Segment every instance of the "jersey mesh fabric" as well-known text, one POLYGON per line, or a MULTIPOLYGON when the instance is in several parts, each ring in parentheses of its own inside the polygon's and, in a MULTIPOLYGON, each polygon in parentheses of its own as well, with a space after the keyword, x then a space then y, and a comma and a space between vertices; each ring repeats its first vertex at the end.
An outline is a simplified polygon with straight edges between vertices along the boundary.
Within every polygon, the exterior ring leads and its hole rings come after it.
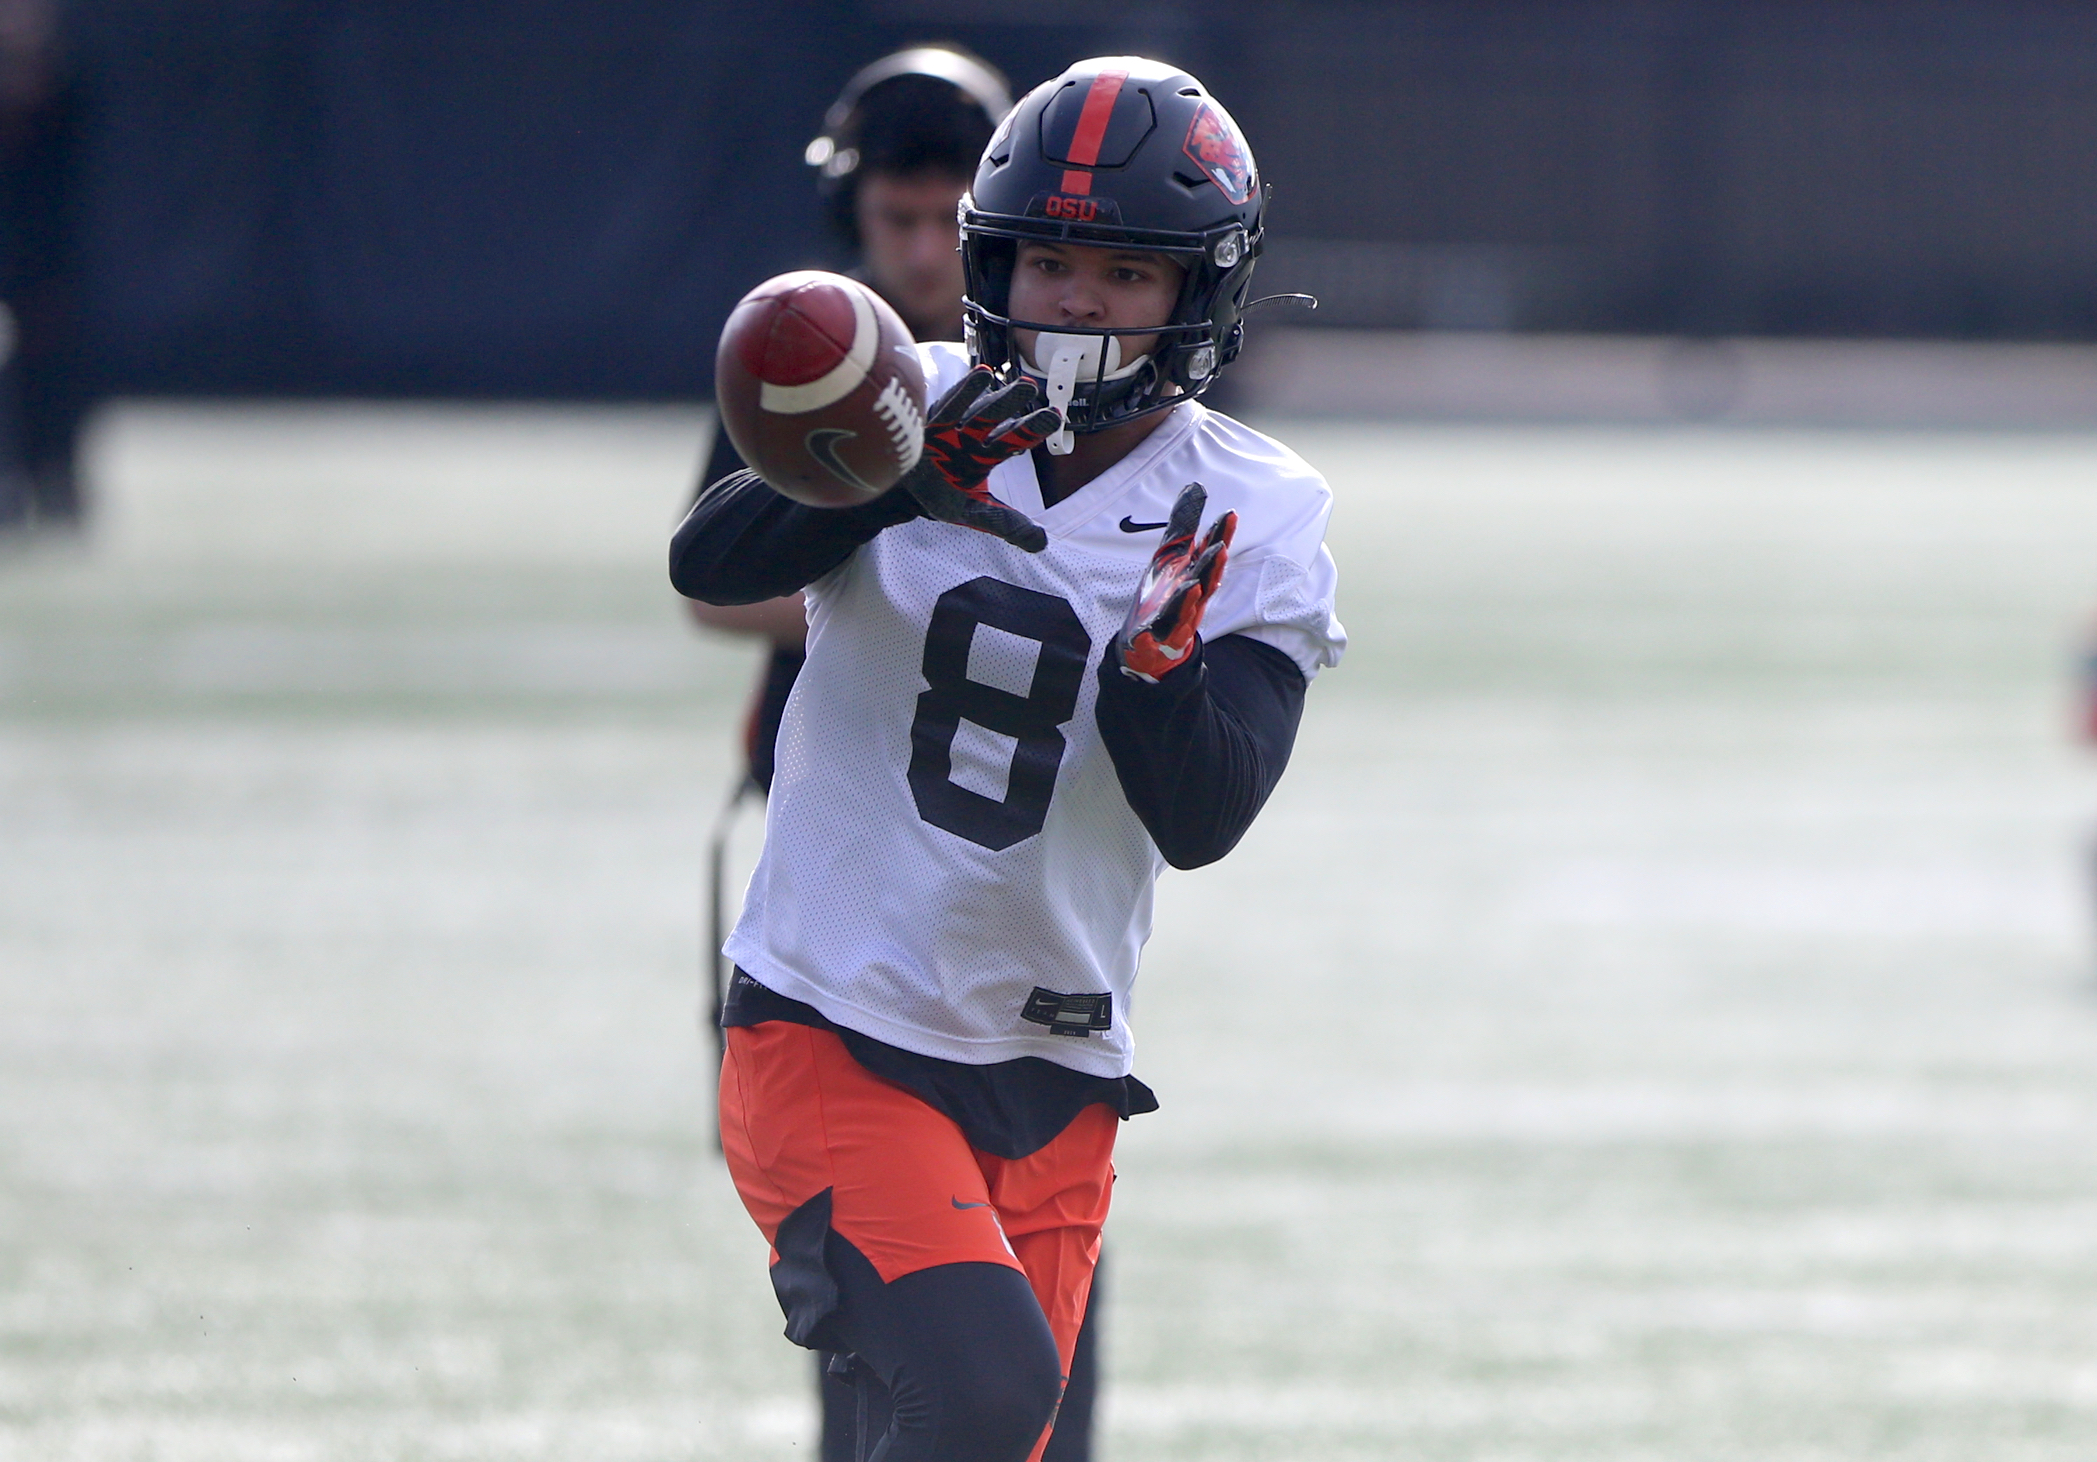
MULTIPOLYGON (((1333 568, 1321 541, 1331 498, 1322 480, 1290 452, 1233 421, 1188 402, 1114 468, 1053 508, 1043 509, 1031 462, 1023 456, 994 473, 991 488, 1047 528, 1050 547, 1032 556, 983 534, 924 518, 888 529, 811 587, 808 660, 782 720, 764 850, 727 953, 771 990, 813 1006, 836 1024, 910 1051, 975 1065, 1035 1055, 1096 1076, 1126 1076, 1133 1060, 1130 999, 1162 860, 1124 796, 1094 721, 1095 677, 1159 536, 1119 524, 1161 522, 1184 483, 1202 481, 1211 513, 1240 513, 1234 556, 1203 632, 1253 634, 1292 655, 1308 676, 1338 659, 1345 637, 1332 613, 1333 568), (1096 999, 1074 1020, 1023 1019, 1035 990, 1096 999), (1289 591, 1263 590, 1278 556, 1289 591)), ((934 394, 966 368, 957 346, 921 346, 934 394)))

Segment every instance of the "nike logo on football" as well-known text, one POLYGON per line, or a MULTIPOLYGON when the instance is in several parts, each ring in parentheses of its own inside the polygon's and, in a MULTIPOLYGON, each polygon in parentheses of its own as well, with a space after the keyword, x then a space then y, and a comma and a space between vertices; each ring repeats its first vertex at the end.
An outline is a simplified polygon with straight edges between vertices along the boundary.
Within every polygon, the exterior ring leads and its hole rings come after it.
POLYGON ((980 1208, 986 1208, 990 1206, 987 1202, 964 1202, 957 1197, 952 1197, 950 1200, 954 1208, 958 1210, 964 1210, 980 1208))
POLYGON ((1166 528, 1167 523, 1163 521, 1152 523, 1137 523, 1129 516, 1124 516, 1120 521, 1119 526, 1120 530, 1126 533, 1135 533, 1166 528))

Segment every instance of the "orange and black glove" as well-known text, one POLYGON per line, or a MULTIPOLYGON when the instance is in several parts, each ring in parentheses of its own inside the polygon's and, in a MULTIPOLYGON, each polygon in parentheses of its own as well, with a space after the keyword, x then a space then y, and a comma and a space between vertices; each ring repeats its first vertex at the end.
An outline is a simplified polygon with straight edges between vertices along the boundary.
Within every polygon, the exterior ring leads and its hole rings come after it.
POLYGON ((1039 553, 1047 544, 1046 534, 1036 523, 990 494, 985 480, 996 466, 1044 442, 1062 423, 1055 408, 1043 405, 1039 386, 1024 376, 997 390, 995 370, 978 364, 944 394, 928 413, 922 456, 899 484, 929 517, 992 534, 1028 552, 1039 553))
POLYGON ((1199 483, 1190 483, 1182 490, 1170 514, 1163 536, 1114 645, 1123 674, 1152 684, 1186 660, 1196 640, 1201 620, 1223 574, 1237 520, 1234 512, 1225 512, 1196 540, 1207 493, 1199 483))

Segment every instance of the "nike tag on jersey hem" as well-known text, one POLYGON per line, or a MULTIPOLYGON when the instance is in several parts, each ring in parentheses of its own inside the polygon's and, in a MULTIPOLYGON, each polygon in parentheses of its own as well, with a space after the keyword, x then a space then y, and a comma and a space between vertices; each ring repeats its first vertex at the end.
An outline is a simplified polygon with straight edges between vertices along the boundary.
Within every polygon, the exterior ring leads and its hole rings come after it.
POLYGON ((1135 533, 1162 529, 1169 525, 1164 521, 1153 523, 1140 523, 1133 521, 1131 516, 1125 515, 1120 521, 1119 526, 1121 532, 1128 533, 1135 533))
POLYGON ((955 1210, 965 1210, 985 1208, 991 1206, 986 1202, 964 1202, 954 1195, 950 1200, 955 1210))
POLYGON ((1095 1032, 1112 1029, 1112 992, 1084 993, 1059 993, 1036 986, 1028 997, 1021 1012, 1021 1018, 1028 1022, 1047 1026, 1052 1035, 1086 1038, 1095 1032))

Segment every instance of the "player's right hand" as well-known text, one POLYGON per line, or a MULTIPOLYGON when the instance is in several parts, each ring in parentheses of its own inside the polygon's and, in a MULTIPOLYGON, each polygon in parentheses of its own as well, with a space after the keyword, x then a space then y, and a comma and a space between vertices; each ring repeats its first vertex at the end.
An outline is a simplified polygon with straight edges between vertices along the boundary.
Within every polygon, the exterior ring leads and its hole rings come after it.
POLYGON ((1043 403, 1038 385, 1024 376, 996 390, 996 374, 989 366, 976 365, 942 396, 928 413, 922 456, 897 484, 914 498, 927 516, 991 534, 1028 552, 1041 552, 1047 543, 1046 533, 1033 521, 989 493, 985 480, 996 466, 1043 443, 1062 424, 1059 412, 1043 403))

